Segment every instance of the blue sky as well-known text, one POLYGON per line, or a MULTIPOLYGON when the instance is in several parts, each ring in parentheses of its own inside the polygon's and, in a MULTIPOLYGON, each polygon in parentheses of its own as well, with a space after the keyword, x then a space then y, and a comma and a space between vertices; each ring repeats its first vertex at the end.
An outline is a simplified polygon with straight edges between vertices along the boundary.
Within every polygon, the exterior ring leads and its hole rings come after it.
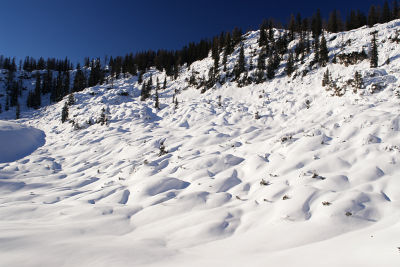
POLYGON ((334 0, 329 3, 325 1, 271 1, 251 0, 241 1, 237 0, 225 1, 214 0, 192 1, 159 1, 94 0, 2 0, 0 8, 0 54, 22 58, 29 55, 37 58, 41 56, 63 58, 67 55, 74 63, 86 56, 93 57, 104 57, 104 55, 118 55, 150 49, 178 49, 191 41, 196 41, 206 37, 210 37, 238 26, 244 29, 257 29, 263 18, 274 17, 284 22, 288 20, 290 14, 300 12, 303 17, 312 15, 318 7, 326 17, 333 8, 340 10, 344 19, 347 10, 354 9, 360 9, 367 12, 371 4, 381 4, 385 1, 359 0, 334 0))

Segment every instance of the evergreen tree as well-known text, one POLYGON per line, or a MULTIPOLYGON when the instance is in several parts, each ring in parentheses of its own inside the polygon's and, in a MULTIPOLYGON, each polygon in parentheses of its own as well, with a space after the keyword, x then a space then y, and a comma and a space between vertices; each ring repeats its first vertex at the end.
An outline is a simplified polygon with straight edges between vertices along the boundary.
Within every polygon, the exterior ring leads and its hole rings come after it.
POLYGON ((70 75, 69 71, 65 71, 64 76, 63 94, 63 96, 65 96, 69 94, 70 92, 70 75))
POLYGON ((319 50, 319 62, 321 66, 326 66, 329 60, 328 51, 326 40, 324 35, 322 35, 319 50))
POLYGON ((140 71, 138 77, 138 83, 141 84, 142 84, 143 80, 143 71, 140 71))
POLYGON ((328 69, 327 69, 323 76, 322 82, 322 86, 324 87, 330 84, 330 74, 328 69))
POLYGON ((106 112, 106 109, 103 107, 101 111, 100 117, 97 122, 98 123, 100 123, 102 125, 107 125, 108 120, 106 112))
POLYGON ((354 92, 356 93, 357 89, 362 89, 364 87, 364 83, 361 75, 358 71, 356 71, 354 77, 354 82, 355 88, 354 92))
POLYGON ((313 38, 319 37, 319 36, 322 32, 322 20, 320 12, 320 9, 317 9, 317 11, 314 15, 312 19, 311 25, 313 38))
POLYGON ((239 79, 240 74, 244 72, 245 70, 245 61, 244 48, 242 44, 239 53, 238 61, 236 66, 235 67, 235 75, 236 79, 239 79))
POLYGON ((227 49, 225 49, 223 55, 223 62, 222 60, 223 67, 223 71, 226 72, 227 68, 227 55, 228 57, 227 49))
POLYGON ((165 90, 167 86, 167 82, 166 77, 165 75, 163 85, 163 89, 165 90))
POLYGON ((375 6, 373 4, 370 8, 368 15, 368 26, 371 27, 375 25, 377 22, 378 24, 378 18, 375 6))
POLYGON ((386 1, 385 0, 381 16, 381 20, 380 18, 381 23, 385 23, 390 21, 391 19, 391 13, 388 2, 386 1))
POLYGON ((63 124, 68 118, 69 112, 69 111, 67 102, 66 101, 62 109, 61 120, 63 124))
POLYGON ((314 42, 314 58, 312 64, 320 62, 320 50, 319 37, 315 37, 314 42))
POLYGON ((20 117, 20 106, 18 102, 17 101, 16 110, 16 119, 19 119, 20 117))
POLYGON ((378 67, 378 53, 376 36, 377 32, 375 32, 371 35, 373 35, 371 42, 370 57, 370 66, 371 68, 375 68, 378 67))
POLYGON ((296 22, 295 18, 293 14, 291 14, 291 15, 288 27, 289 33, 289 41, 292 41, 294 39, 294 35, 296 30, 296 22))
POLYGON ((142 101, 146 100, 147 96, 146 87, 146 83, 144 82, 142 83, 141 94, 141 101, 142 101))
POLYGON ((34 91, 32 107, 36 109, 38 109, 41 105, 41 84, 40 73, 38 72, 36 76, 35 90, 34 91))
POLYGON ((266 45, 268 41, 267 38, 267 27, 268 27, 266 19, 265 21, 264 19, 260 27, 260 36, 258 42, 259 46, 261 47, 266 45))
POLYGON ((68 95, 68 99, 67 102, 68 106, 71 106, 75 104, 75 100, 74 95, 75 94, 71 93, 68 95))
POLYGON ((285 69, 286 74, 290 77, 291 75, 294 71, 294 62, 293 53, 294 52, 290 51, 288 57, 288 58, 285 69))
POLYGON ((392 14, 392 18, 394 19, 398 19, 399 17, 399 8, 397 0, 394 0, 393 3, 392 14))
POLYGON ((5 107, 5 111, 8 111, 9 109, 9 97, 7 93, 5 107))
POLYGON ((77 66, 77 70, 76 72, 73 84, 73 88, 72 90, 73 92, 77 92, 83 90, 86 86, 86 78, 83 72, 80 67, 79 62, 77 66))
POLYGON ((158 111, 160 109, 159 102, 159 97, 158 88, 156 88, 155 97, 155 107, 158 111))
POLYGON ((333 33, 337 33, 340 29, 340 24, 341 24, 339 16, 337 11, 335 9, 332 13, 331 11, 328 22, 328 31, 333 33))

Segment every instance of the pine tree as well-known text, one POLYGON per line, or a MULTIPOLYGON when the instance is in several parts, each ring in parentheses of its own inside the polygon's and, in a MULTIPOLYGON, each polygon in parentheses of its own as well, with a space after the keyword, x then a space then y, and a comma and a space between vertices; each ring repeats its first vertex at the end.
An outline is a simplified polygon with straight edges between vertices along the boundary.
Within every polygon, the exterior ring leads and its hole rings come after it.
POLYGON ((391 13, 388 2, 386 1, 385 0, 382 12, 381 19, 380 18, 381 23, 385 23, 390 21, 391 19, 391 13))
POLYGON ((175 111, 178 107, 178 101, 176 96, 175 98, 174 107, 175 111))
POLYGON ((18 102, 17 101, 16 110, 16 119, 19 119, 20 117, 20 106, 18 102))
POLYGON ((373 35, 371 42, 370 57, 370 66, 371 68, 375 68, 378 67, 378 53, 376 36, 377 32, 375 32, 371 35, 373 35))
POLYGON ((340 29, 340 25, 341 23, 338 12, 335 9, 334 11, 330 13, 330 15, 328 23, 328 31, 333 33, 337 33, 340 29))
POLYGON ((143 71, 140 71, 138 77, 138 83, 141 84, 142 84, 143 80, 143 71))
POLYGON ((328 51, 326 40, 324 35, 322 35, 319 50, 319 62, 321 66, 326 66, 329 60, 328 51))
POLYGON ((290 51, 288 57, 287 63, 286 64, 285 71, 288 77, 289 75, 289 78, 294 71, 294 62, 293 53, 294 52, 290 51))
POLYGON ((314 56, 313 63, 317 63, 320 62, 320 50, 319 45, 320 47, 319 41, 319 37, 315 37, 314 42, 314 56))
POLYGON ((158 88, 156 88, 155 97, 155 107, 158 111, 160 109, 159 102, 159 97, 158 88))
POLYGON ((294 35, 296 30, 296 22, 295 18, 293 14, 291 14, 291 15, 288 27, 289 33, 289 41, 292 41, 294 39, 294 35))
POLYGON ((8 111, 9 109, 9 98, 8 94, 7 94, 5 106, 5 111, 8 111))
POLYGON ((222 64, 223 64, 223 71, 226 72, 227 68, 227 55, 228 57, 227 49, 224 49, 222 64))
POLYGON ((167 82, 166 77, 165 75, 163 85, 163 89, 165 90, 167 86, 167 82))
POLYGON ((145 101, 147 97, 146 87, 146 83, 144 82, 142 83, 141 94, 141 101, 145 101))
POLYGON ((355 88, 354 92, 356 93, 357 89, 362 89, 364 87, 364 83, 361 75, 358 71, 356 71, 354 77, 354 82, 355 88))
POLYGON ((394 19, 398 19, 399 17, 399 8, 397 0, 394 0, 393 3, 392 14, 392 18, 394 19))
POLYGON ((373 4, 370 8, 368 15, 368 25, 369 27, 373 27, 378 21, 378 17, 376 11, 376 9, 374 5, 373 4))
POLYGON ((242 74, 245 70, 245 63, 244 48, 242 44, 241 46, 238 59, 237 65, 235 67, 235 75, 236 79, 239 79, 240 74, 242 74))
POLYGON ((266 33, 268 25, 267 26, 267 21, 265 20, 264 19, 260 27, 260 36, 258 41, 259 47, 265 46, 267 43, 268 42, 267 37, 267 33, 266 33))
POLYGON ((323 76, 322 82, 322 86, 324 87, 330 84, 330 74, 328 69, 327 69, 323 76))
POLYGON ((74 95, 75 94, 71 93, 68 95, 68 99, 67 102, 68 106, 71 106, 75 104, 75 100, 74 95))
POLYGON ((68 118, 69 113, 68 106, 67 102, 66 101, 62 109, 61 120, 63 124, 68 118))
POLYGON ((107 125, 108 120, 106 112, 106 109, 103 107, 101 111, 100 117, 97 122, 98 123, 100 123, 102 125, 107 125))
POLYGON ((322 20, 320 12, 320 9, 317 9, 317 11, 314 15, 312 19, 311 25, 313 38, 319 37, 319 36, 322 32, 322 20))

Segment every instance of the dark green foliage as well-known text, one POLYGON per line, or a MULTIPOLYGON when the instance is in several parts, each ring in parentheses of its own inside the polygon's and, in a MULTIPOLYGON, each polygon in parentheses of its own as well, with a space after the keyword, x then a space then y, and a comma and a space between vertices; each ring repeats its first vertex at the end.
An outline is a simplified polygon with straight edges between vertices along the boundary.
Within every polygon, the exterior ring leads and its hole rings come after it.
POLYGON ((77 66, 77 69, 74 80, 73 85, 72 91, 75 92, 81 91, 81 90, 85 89, 87 84, 86 83, 86 79, 85 75, 81 69, 79 63, 77 66))
POLYGON ((281 59, 279 55, 274 51, 273 55, 269 58, 267 66, 267 77, 268 79, 272 79, 275 77, 275 73, 278 68, 280 64, 281 59))
POLYGON ((267 30, 268 24, 266 20, 264 20, 261 25, 260 28, 260 36, 258 42, 259 46, 261 47, 267 45, 268 41, 267 34, 267 30))
POLYGON ((326 40, 324 35, 322 35, 320 44, 319 49, 319 62, 321 66, 326 66, 329 60, 328 51, 326 40))
POLYGON ((377 32, 375 32, 371 35, 373 35, 371 42, 371 46, 369 55, 370 57, 370 66, 371 68, 375 68, 378 67, 378 53, 376 36, 377 32))
POLYGON ((295 18, 293 14, 291 14, 290 19, 288 26, 289 36, 289 41, 291 41, 295 38, 294 37, 296 30, 296 22, 295 18))
POLYGON ((320 62, 320 50, 319 37, 315 37, 314 42, 313 49, 314 47, 314 58, 312 64, 314 64, 320 62))
POLYGON ((378 15, 376 11, 376 9, 374 5, 373 4, 370 8, 368 15, 368 22, 367 22, 369 27, 371 27, 375 25, 377 22, 378 24, 378 15))
POLYGON ((340 32, 342 23, 338 13, 335 9, 334 11, 330 13, 328 24, 328 29, 326 29, 330 32, 335 33, 340 32))
POLYGON ((241 42, 242 40, 242 30, 239 28, 237 27, 236 26, 232 32, 232 38, 233 46, 235 46, 241 42))
POLYGON ((7 94, 5 106, 5 111, 8 111, 9 109, 9 98, 8 94, 7 94))
POLYGON ((294 71, 294 60, 293 53, 294 52, 290 51, 288 57, 288 58, 285 69, 286 74, 290 77, 294 71))
POLYGON ((68 95, 68 99, 67 102, 68 106, 71 106, 75 104, 75 99, 73 93, 71 93, 68 95))
POLYGON ((357 71, 356 70, 354 77, 354 86, 355 88, 354 92, 358 91, 357 90, 357 89, 361 89, 364 88, 364 84, 361 74, 357 71))
POLYGON ((19 119, 20 117, 20 106, 18 102, 17 101, 16 108, 16 119, 19 119))
POLYGON ((68 105, 66 101, 62 109, 61 120, 63 124, 68 118, 69 112, 69 110, 68 105))
POLYGON ((99 119, 98 118, 97 123, 101 124, 102 125, 107 125, 108 121, 108 118, 106 113, 106 109, 103 107, 101 111, 101 113, 99 119))
MULTIPOLYGON (((100 59, 98 58, 99 59, 92 60, 90 64, 90 68, 91 70, 89 75, 88 84, 89 87, 94 86, 98 84, 102 84, 104 81, 104 72, 101 66, 100 59)), ((119 67, 116 71, 115 69, 116 77, 118 78, 121 71, 121 70, 119 67)))
POLYGON ((159 102, 159 96, 158 89, 157 87, 155 94, 155 107, 156 109, 160 109, 159 102))
POLYGON ((380 20, 381 23, 385 23, 390 21, 391 19, 391 13, 388 2, 386 1, 385 0, 384 4, 380 20))
POLYGON ((234 71, 236 79, 239 79, 240 74, 242 74, 245 70, 245 62, 244 49, 243 45, 241 45, 239 53, 239 55, 238 59, 237 64, 234 71))
POLYGON ((165 76, 163 84, 163 89, 165 90, 167 86, 167 81, 165 76))
POLYGON ((327 69, 323 76, 322 82, 322 86, 324 87, 329 85, 331 80, 331 76, 328 69, 327 69))
POLYGON ((320 12, 320 9, 318 9, 316 13, 314 15, 311 22, 311 26, 312 34, 313 38, 319 37, 319 36, 322 32, 322 20, 320 12))

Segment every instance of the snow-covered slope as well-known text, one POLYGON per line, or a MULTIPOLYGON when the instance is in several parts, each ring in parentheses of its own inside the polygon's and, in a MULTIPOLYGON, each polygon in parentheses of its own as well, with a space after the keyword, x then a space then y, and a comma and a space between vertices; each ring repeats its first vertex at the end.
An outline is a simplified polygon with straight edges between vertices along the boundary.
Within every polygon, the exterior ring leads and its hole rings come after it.
MULTIPOLYGON (((320 84, 326 68, 311 69, 306 76, 300 75, 311 58, 306 58, 303 66, 299 62, 297 78, 285 77, 282 66, 274 80, 240 88, 230 82, 201 94, 200 90, 189 87, 186 81, 195 69, 201 78, 213 63, 210 58, 193 63, 190 70, 184 68, 176 81, 168 80, 167 89, 160 92, 161 111, 154 109, 153 99, 143 103, 139 100, 140 90, 135 77, 118 80, 112 89, 107 85, 90 88, 75 94, 76 102, 69 110, 69 118, 76 123, 61 123, 61 111, 64 101, 34 112, 24 109, 18 122, 45 131, 45 144, 24 158, 0 165, 0 266, 219 266, 225 263, 234 266, 397 266, 399 262, 400 206, 400 100, 395 95, 399 87, 400 67, 398 43, 388 40, 400 31, 400 21, 327 36, 330 54, 367 50, 371 31, 378 30, 380 67, 370 70, 368 59, 355 65, 328 64, 329 70, 339 86, 348 86, 343 97, 334 96, 320 84), (365 88, 356 92, 345 82, 353 77, 356 70, 362 72, 365 88), (106 110, 109 125, 89 124, 100 117, 102 107, 106 110), (175 91, 179 103, 176 109, 171 99, 175 91), (379 83, 382 89, 372 94, 373 85, 379 83), (389 56, 391 64, 383 64, 389 56), (163 144, 167 153, 160 153, 163 144)), ((247 59, 257 46, 258 32, 250 32, 244 42, 247 59)), ((150 74, 162 81, 165 74, 152 70, 143 77, 148 79, 150 74)), ((237 51, 229 59, 231 69, 237 57, 237 51)), ((12 118, 10 111, 0 114, 0 118, 12 118)))
POLYGON ((0 163, 11 162, 17 160, 26 156, 30 154, 39 147, 43 145, 45 137, 43 132, 39 130, 35 129, 31 127, 25 127, 21 125, 14 123, 4 121, 0 121, 0 144, 1 150, 0 159, 0 163))

